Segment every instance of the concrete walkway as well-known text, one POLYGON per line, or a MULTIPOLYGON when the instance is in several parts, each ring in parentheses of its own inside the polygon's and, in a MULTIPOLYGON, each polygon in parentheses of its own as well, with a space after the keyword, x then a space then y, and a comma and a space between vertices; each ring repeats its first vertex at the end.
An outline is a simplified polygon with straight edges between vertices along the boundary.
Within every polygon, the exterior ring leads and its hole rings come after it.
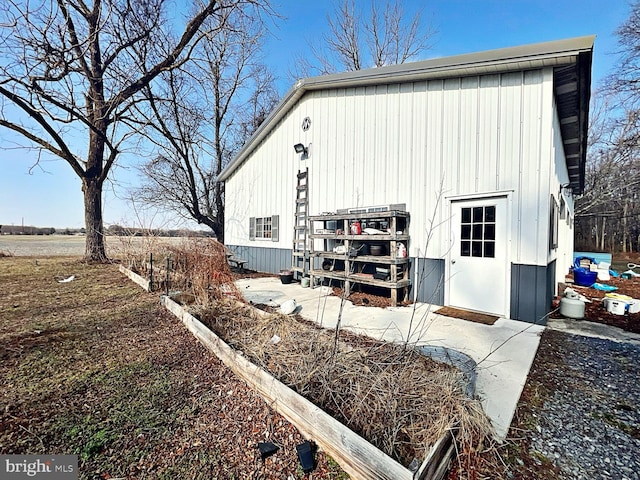
MULTIPOLYGON (((419 303, 409 307, 382 308, 355 306, 346 301, 343 306, 342 328, 378 339, 393 342, 409 341, 418 345, 429 345, 442 346, 457 350, 468 355, 478 363, 476 391, 500 438, 505 438, 537 349, 540 336, 545 327, 502 318, 492 326, 444 316, 433 313, 439 307, 419 303)), ((278 306, 291 298, 301 307, 299 312, 303 317, 327 328, 335 328, 341 303, 340 298, 326 294, 326 288, 304 288, 296 283, 285 285, 277 278, 241 279, 235 283, 249 302, 278 306)))
POLYGON ((610 326, 585 320, 579 320, 560 318, 562 319, 549 319, 547 326, 548 328, 562 331, 576 335, 610 340, 621 343, 627 343, 640 345, 640 334, 625 331, 617 327, 610 326))

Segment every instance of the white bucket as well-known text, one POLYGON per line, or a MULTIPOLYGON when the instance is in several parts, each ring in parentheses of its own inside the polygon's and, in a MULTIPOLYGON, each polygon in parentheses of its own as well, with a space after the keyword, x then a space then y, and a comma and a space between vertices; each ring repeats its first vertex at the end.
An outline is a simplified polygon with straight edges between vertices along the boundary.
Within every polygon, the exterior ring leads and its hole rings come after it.
POLYGON ((628 302, 628 312, 631 314, 640 312, 640 300, 636 299, 633 299, 628 302))
POLYGON ((624 315, 627 306, 627 302, 625 301, 614 299, 608 298, 604 298, 605 307, 608 312, 617 315, 624 315))

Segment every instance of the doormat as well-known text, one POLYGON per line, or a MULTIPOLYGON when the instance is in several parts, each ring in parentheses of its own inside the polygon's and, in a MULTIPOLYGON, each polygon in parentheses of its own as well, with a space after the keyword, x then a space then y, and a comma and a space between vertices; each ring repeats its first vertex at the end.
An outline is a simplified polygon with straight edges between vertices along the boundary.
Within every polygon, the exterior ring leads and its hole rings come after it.
POLYGON ((441 315, 458 318, 483 324, 492 325, 496 322, 499 317, 497 316, 486 314, 465 310, 452 307, 443 307, 433 312, 441 315))

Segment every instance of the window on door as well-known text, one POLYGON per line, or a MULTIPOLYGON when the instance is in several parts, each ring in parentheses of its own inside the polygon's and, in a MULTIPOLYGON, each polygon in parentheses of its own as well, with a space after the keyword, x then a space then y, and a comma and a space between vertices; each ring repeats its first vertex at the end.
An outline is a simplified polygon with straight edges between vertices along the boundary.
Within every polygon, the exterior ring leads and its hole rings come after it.
POLYGON ((496 224, 496 209, 494 205, 488 206, 466 207, 461 209, 461 256, 472 257, 476 257, 495 258, 496 224))

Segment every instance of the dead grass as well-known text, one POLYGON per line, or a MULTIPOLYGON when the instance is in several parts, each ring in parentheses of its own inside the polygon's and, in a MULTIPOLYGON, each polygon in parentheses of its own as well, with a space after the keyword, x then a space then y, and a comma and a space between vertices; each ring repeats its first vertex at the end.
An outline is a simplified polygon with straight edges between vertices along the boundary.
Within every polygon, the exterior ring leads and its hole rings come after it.
MULTIPOLYGON (((72 258, 43 258, 11 257, 0 259, 0 283, 3 293, 0 297, 0 364, 0 449, 3 453, 78 454, 80 459, 80 478, 174 479, 249 478, 281 479, 289 477, 300 478, 295 448, 303 439, 297 431, 205 350, 181 324, 161 307, 157 297, 144 292, 118 272, 116 265, 89 265, 72 258), (270 440, 281 447, 276 455, 262 462, 256 448, 257 442, 270 440), (75 280, 68 283, 57 282, 74 274, 75 280)), ((337 478, 344 473, 320 453, 314 478, 337 478)))
POLYGON ((288 316, 271 313, 260 315, 253 308, 237 302, 242 297, 233 284, 234 279, 227 263, 224 247, 216 241, 208 239, 192 239, 179 246, 170 246, 173 279, 172 288, 178 283, 181 289, 194 294, 197 302, 190 309, 228 343, 281 381, 312 401, 393 458, 408 466, 413 460, 422 461, 436 441, 456 427, 460 429, 460 450, 472 462, 472 453, 491 442, 492 429, 477 400, 467 398, 461 372, 453 367, 438 363, 402 346, 370 341, 351 335, 343 335, 336 345, 334 333, 288 316))
MULTIPOLYGON (((50 349, 50 343, 67 345, 63 351, 44 356, 41 372, 61 371, 58 377, 36 373, 37 361, 20 362, 19 381, 36 377, 39 387, 54 397, 44 399, 45 405, 66 405, 54 388, 71 377, 70 390, 89 402, 85 413, 83 403, 68 406, 72 412, 52 429, 64 447, 82 456, 85 471, 93 471, 93 461, 100 463, 120 451, 131 452, 124 463, 129 464, 142 455, 145 475, 157 468, 164 472, 167 466, 156 467, 146 447, 138 453, 137 441, 161 451, 171 432, 184 430, 184 417, 192 419, 194 410, 185 411, 182 403, 193 404, 176 385, 180 380, 158 365, 156 356, 174 352, 173 363, 185 362, 202 373, 202 366, 191 362, 204 355, 184 347, 186 332, 155 325, 154 317, 167 318, 158 312, 157 297, 142 294, 122 276, 115 286, 111 277, 115 266, 88 266, 74 261, 51 263, 52 270, 45 272, 35 260, 36 272, 7 270, 7 279, 20 277, 21 285, 7 285, 32 304, 20 319, 40 317, 39 326, 27 325, 23 337, 12 339, 19 359, 35 343, 37 347, 43 331, 49 332, 43 348, 50 349), (41 293, 52 302, 33 302, 28 290, 38 282, 43 285, 41 293), (76 274, 75 281, 64 285, 55 281, 76 274), (74 313, 70 316, 56 311, 52 304, 74 313), (141 392, 139 404, 131 394, 137 388, 141 392), (107 338, 115 325, 124 330, 107 338), (73 330, 82 324, 81 332, 73 330)), ((476 401, 465 398, 460 373, 403 349, 342 335, 336 349, 334 335, 311 326, 292 323, 290 317, 268 316, 259 323, 250 309, 222 300, 230 296, 239 297, 221 245, 207 239, 195 239, 181 245, 162 247, 172 264, 172 288, 188 289, 196 293, 198 310, 227 341, 360 434, 405 465, 415 459, 422 460, 432 443, 455 427, 460 429, 460 461, 471 465, 477 457, 476 453, 491 446, 489 422, 476 401), (274 334, 281 339, 273 343, 274 334)), ((239 457, 247 456, 232 447, 222 448, 208 450, 202 461, 219 465, 221 457, 240 472, 239 457)), ((52 440, 36 435, 26 444, 51 451, 52 440)), ((143 270, 148 266, 146 253, 137 251, 131 263, 143 270)), ((206 442, 199 438, 191 444, 198 448, 206 442)), ((249 431, 269 435, 270 428, 249 431)), ((190 378, 191 370, 184 366, 179 369, 190 378)), ((24 427, 14 416, 18 432, 24 427)), ((246 424, 234 430, 247 432, 246 424)), ((44 417, 41 409, 34 417, 44 417)), ((194 412, 200 418, 200 406, 194 412)))
POLYGON ((401 346, 378 342, 349 334, 341 334, 338 350, 334 350, 334 334, 304 321, 276 313, 256 314, 252 307, 244 306, 232 301, 218 301, 205 309, 195 308, 196 312, 209 327, 246 356, 302 395, 309 399, 393 458, 408 466, 414 458, 422 462, 434 442, 458 426, 461 451, 468 455, 491 443, 491 426, 478 401, 465 397, 462 373, 454 368, 434 361, 401 346))
POLYGON ((229 296, 239 299, 243 297, 234 285, 234 276, 228 264, 224 246, 216 240, 205 238, 190 238, 179 244, 168 247, 171 263, 171 272, 173 276, 171 281, 172 287, 188 291, 193 294, 201 305, 209 305, 229 296))

